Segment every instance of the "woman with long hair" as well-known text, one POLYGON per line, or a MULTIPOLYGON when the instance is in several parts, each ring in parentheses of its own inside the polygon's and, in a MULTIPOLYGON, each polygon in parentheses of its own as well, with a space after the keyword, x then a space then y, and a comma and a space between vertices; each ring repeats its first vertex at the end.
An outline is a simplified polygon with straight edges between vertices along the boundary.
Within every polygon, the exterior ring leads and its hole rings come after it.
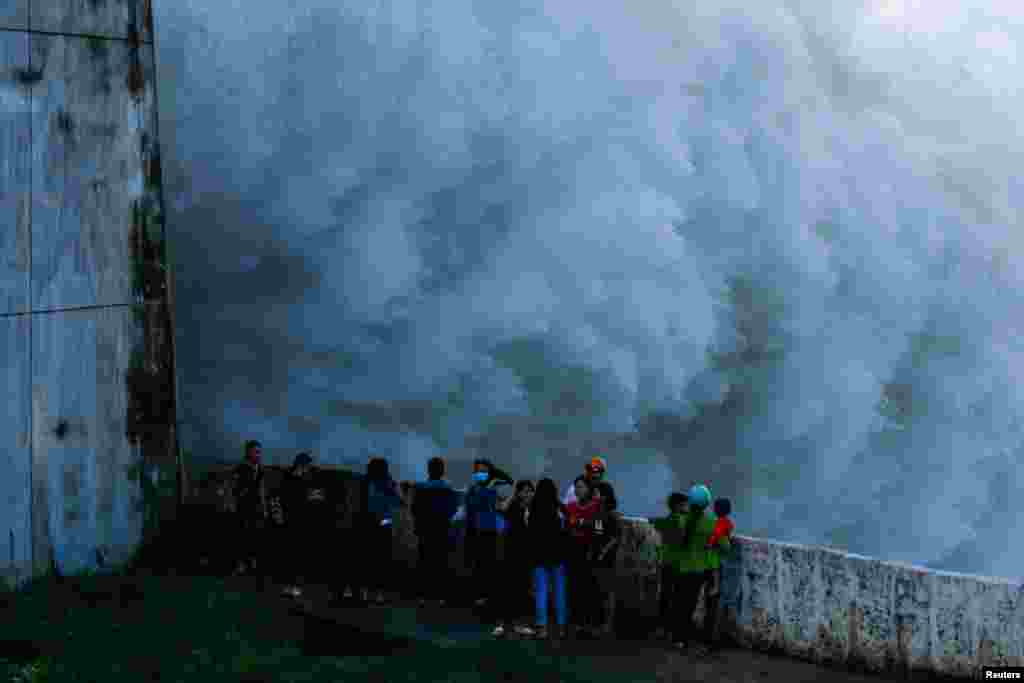
MULTIPOLYGON (((504 548, 504 557, 501 565, 502 585, 500 597, 500 605, 497 611, 498 622, 492 635, 499 637, 504 635, 508 627, 521 620, 527 612, 529 586, 533 567, 530 559, 529 512, 535 490, 534 484, 528 480, 521 480, 516 483, 514 495, 499 504, 498 509, 504 514, 507 525, 504 548)), ((525 625, 519 625, 515 629, 518 634, 524 636, 534 635, 532 629, 525 625)))
POLYGON ((527 536, 531 550, 535 589, 535 604, 536 638, 543 639, 548 638, 548 596, 550 591, 556 615, 556 620, 560 633, 564 638, 567 620, 566 599, 566 549, 567 537, 564 519, 567 513, 566 507, 560 502, 556 485, 549 477, 539 481, 529 509, 529 519, 527 536))

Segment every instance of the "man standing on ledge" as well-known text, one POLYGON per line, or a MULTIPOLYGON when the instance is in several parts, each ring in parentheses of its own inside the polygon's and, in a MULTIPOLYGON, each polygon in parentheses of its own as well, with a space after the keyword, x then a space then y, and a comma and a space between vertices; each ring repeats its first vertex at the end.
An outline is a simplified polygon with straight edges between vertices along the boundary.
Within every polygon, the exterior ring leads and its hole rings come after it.
POLYGON ((238 524, 237 549, 237 567, 235 573, 239 575, 256 571, 256 559, 260 552, 262 531, 264 527, 268 512, 263 468, 261 464, 262 446, 257 440, 246 441, 244 462, 237 466, 233 473, 233 497, 236 517, 238 524))
MULTIPOLYGON (((598 456, 594 456, 584 467, 584 476, 590 489, 603 480, 607 467, 606 461, 598 456)), ((563 497, 562 503, 567 506, 571 503, 576 502, 575 483, 571 483, 563 497)))

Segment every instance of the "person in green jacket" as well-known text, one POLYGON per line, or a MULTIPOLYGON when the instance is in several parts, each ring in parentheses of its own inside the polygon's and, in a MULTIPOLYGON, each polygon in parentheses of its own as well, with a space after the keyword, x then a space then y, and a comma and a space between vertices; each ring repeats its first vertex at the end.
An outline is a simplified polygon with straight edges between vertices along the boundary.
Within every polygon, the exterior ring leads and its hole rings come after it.
POLYGON ((660 536, 661 542, 657 549, 660 588, 659 595, 659 621, 655 638, 660 639, 668 635, 671 629, 672 610, 675 602, 673 592, 677 583, 674 579, 674 574, 666 560, 668 554, 666 549, 670 543, 677 544, 681 542, 681 531, 683 527, 683 519, 687 510, 687 495, 681 492, 674 492, 667 498, 668 516, 663 518, 652 518, 648 520, 660 536), (677 538, 673 540, 673 532, 677 538))
MULTIPOLYGON (((711 594, 715 573, 720 568, 720 552, 730 550, 729 537, 722 537, 713 549, 706 546, 714 531, 716 517, 707 509, 711 501, 711 493, 705 485, 694 484, 687 494, 688 509, 685 514, 674 514, 654 526, 662 534, 661 558, 668 571, 666 572, 673 598, 672 621, 669 626, 675 648, 684 650, 692 647, 696 655, 708 654, 708 648, 697 642, 693 616, 703 588, 711 594)), ((709 601, 704 627, 704 639, 711 643, 717 614, 717 597, 709 601)))

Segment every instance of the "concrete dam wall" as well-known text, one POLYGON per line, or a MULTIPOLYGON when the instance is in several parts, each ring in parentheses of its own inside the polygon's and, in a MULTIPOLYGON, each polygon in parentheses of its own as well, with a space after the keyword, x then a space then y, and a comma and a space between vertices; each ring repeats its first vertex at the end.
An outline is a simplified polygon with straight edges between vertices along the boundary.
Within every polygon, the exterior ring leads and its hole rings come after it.
POLYGON ((126 560, 176 489, 170 272, 166 265, 151 17, 148 0, 73 2, 46 0, 0 0, 0 141, 0 381, 6 400, 0 427, 0 576, 14 585, 56 566, 63 571, 97 568, 126 560))

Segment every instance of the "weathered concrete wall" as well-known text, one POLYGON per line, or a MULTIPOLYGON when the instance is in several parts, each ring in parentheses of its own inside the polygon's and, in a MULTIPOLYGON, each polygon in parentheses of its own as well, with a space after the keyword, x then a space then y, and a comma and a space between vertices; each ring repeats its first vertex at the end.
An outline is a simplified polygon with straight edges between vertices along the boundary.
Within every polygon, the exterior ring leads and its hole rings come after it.
POLYGON ((1024 589, 1018 581, 941 572, 849 554, 832 549, 808 547, 744 538, 733 562, 732 583, 734 630, 740 640, 753 646, 776 647, 792 654, 822 662, 839 662, 870 670, 904 672, 926 671, 963 676, 974 675, 981 665, 1024 665, 1024 589))
POLYGON ((16 583, 49 569, 54 562, 65 572, 118 563, 128 557, 174 486, 173 371, 157 138, 151 14, 147 0, 0 0, 0 46, 0 350, 0 382, 7 390, 0 479, 0 531, 3 535, 2 577, 16 583))

